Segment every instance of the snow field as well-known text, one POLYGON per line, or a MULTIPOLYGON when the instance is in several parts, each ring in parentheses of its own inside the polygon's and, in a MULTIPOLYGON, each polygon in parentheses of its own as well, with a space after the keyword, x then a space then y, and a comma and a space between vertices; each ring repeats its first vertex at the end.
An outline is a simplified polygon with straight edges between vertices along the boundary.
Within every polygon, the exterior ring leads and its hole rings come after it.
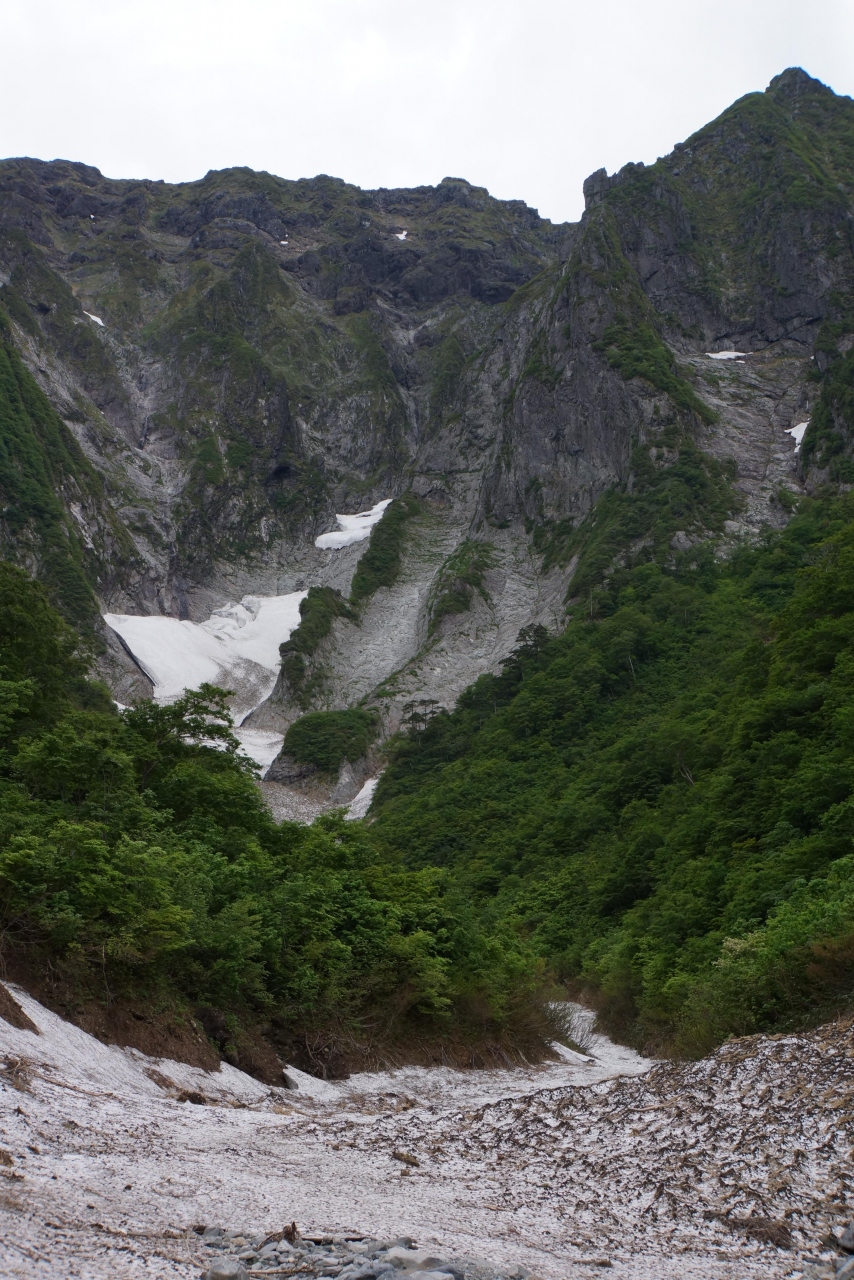
POLYGON ((158 701, 170 702, 205 682, 232 690, 235 695, 230 705, 244 751, 266 770, 280 749, 284 736, 268 731, 239 727, 246 716, 269 696, 275 686, 280 664, 279 646, 300 623, 299 605, 307 592, 297 592, 275 597, 245 596, 240 603, 231 603, 213 612, 210 618, 201 624, 169 617, 107 614, 104 621, 119 635, 154 685, 154 696, 158 701))
POLYGON ((369 510, 351 515, 345 514, 335 514, 340 527, 339 530, 320 535, 315 540, 315 545, 321 549, 339 549, 369 538, 372 527, 378 522, 393 499, 389 498, 380 502, 369 510))
POLYGON ((621 1280, 735 1280, 832 1275, 832 1252, 821 1240, 850 1216, 854 1127, 850 1078, 852 1022, 839 1022, 810 1033, 733 1041, 699 1063, 653 1063, 596 1035, 586 1054, 508 1071, 467 1072, 408 1068, 325 1083, 294 1073, 298 1090, 271 1089, 227 1066, 214 1074, 99 1043, 12 989, 40 1034, 0 1027, 0 1274, 37 1280, 199 1276, 194 1222, 266 1234, 294 1218, 305 1234, 367 1233, 386 1240, 410 1234, 422 1250, 440 1246, 443 1256, 488 1259, 494 1270, 522 1266, 549 1280, 592 1277, 604 1263, 621 1280), (182 1090, 195 1090, 209 1105, 178 1101, 182 1090))

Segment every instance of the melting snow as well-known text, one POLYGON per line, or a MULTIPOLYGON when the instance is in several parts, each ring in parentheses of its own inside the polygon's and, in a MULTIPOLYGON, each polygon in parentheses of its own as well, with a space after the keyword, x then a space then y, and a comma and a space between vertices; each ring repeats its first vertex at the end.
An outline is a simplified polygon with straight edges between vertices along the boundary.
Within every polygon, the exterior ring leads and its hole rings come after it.
POLYGON ((735 351, 725 351, 714 353, 706 353, 707 357, 716 360, 738 360, 743 361, 746 353, 735 351))
POLYGON ((339 530, 320 535, 314 542, 317 547, 323 549, 340 549, 368 538, 372 527, 379 522, 385 510, 391 502, 391 498, 379 502, 369 510, 351 515, 343 514, 335 514, 340 527, 339 530))
POLYGON ((226 1064, 214 1073, 97 1042, 15 989, 15 996, 41 1035, 0 1024, 0 1143, 5 1153, 0 1211, 0 1274, 51 1280, 67 1275, 102 1280, 147 1276, 197 1278, 204 1264, 192 1224, 203 1222, 263 1234, 295 1219, 305 1234, 368 1232, 382 1240, 409 1233, 422 1249, 440 1245, 444 1256, 485 1258, 505 1275, 520 1267, 552 1280, 589 1273, 594 1258, 619 1280, 777 1280, 784 1275, 833 1275, 832 1254, 822 1239, 850 1216, 844 1189, 850 1149, 850 1019, 805 1034, 737 1039, 700 1062, 654 1064, 595 1035, 585 1056, 565 1051, 560 1061, 502 1071, 407 1068, 330 1083, 288 1069, 297 1090, 270 1089, 226 1064), (791 1232, 791 1249, 781 1252, 762 1231, 791 1232), (205 1097, 208 1106, 178 1101, 183 1089, 205 1097), (418 1162, 401 1170, 400 1151, 418 1162))
POLYGON ((367 780, 351 802, 345 816, 349 820, 355 820, 362 819, 366 816, 379 780, 378 777, 367 780))
POLYGON ((401 241, 405 240, 408 234, 407 230, 403 230, 402 232, 398 233, 394 233, 396 237, 401 241))
MULTIPOLYGON (((107 614, 104 621, 118 633, 138 663, 154 684, 154 696, 158 701, 169 702, 206 682, 234 691, 231 708, 238 727, 251 711, 268 697, 275 684, 280 664, 279 646, 300 622, 299 605, 307 593, 298 592, 276 597, 245 596, 239 604, 231 603, 215 611, 208 620, 200 624, 168 617, 107 614)), ((282 746, 282 734, 240 726, 235 732, 247 754, 266 770, 282 746)))
POLYGON ((806 430, 810 422, 806 421, 786 429, 786 433, 791 435, 795 444, 795 448, 794 453, 798 452, 806 430))
POLYGON ((102 327, 105 327, 103 320, 97 316, 84 310, 83 314, 85 315, 98 325, 102 327))

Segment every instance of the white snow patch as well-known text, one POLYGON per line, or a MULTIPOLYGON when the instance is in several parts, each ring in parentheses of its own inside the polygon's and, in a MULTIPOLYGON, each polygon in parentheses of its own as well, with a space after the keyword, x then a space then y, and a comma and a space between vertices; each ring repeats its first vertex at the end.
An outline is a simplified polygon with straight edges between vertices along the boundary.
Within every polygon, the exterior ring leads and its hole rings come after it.
POLYGON ((714 353, 706 353, 707 357, 716 360, 738 360, 743 361, 746 353, 735 351, 725 351, 714 353))
POLYGON ((786 433, 791 435, 795 444, 795 448, 794 453, 798 452, 806 430, 810 422, 806 421, 786 429, 786 433))
POLYGON ((340 527, 339 530, 320 535, 314 542, 319 549, 340 549, 368 538, 374 525, 378 523, 386 509, 393 499, 389 498, 378 503, 369 510, 354 514, 335 514, 340 527))
POLYGON ((396 237, 401 241, 404 241, 406 238, 408 233, 406 229, 399 233, 394 233, 396 237))
POLYGON ((355 820, 362 819, 366 816, 379 780, 377 776, 366 781, 356 796, 351 802, 345 815, 346 820, 355 820))
POLYGON ((282 734, 240 726, 249 713, 268 697, 276 682, 280 663, 279 646, 300 623, 299 605, 307 592, 297 592, 275 597, 245 596, 240 603, 231 603, 213 612, 208 620, 200 624, 169 617, 107 614, 104 621, 118 634, 153 683, 155 700, 168 703, 206 682, 234 691, 230 706, 237 726, 235 732, 247 754, 266 770, 281 748, 282 734))
POLYGON ((83 314, 90 318, 93 322, 102 327, 105 327, 103 320, 99 317, 95 315, 84 310, 83 314))

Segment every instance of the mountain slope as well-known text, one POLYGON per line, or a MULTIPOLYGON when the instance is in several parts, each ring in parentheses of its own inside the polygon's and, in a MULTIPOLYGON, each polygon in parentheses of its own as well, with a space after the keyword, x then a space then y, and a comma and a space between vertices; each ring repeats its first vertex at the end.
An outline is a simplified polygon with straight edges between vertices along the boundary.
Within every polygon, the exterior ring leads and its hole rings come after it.
MULTIPOLYGON (((497 670, 524 624, 561 625, 566 591, 584 591, 608 563, 782 524, 805 479, 787 430, 809 420, 831 362, 841 383, 802 446, 815 475, 849 450, 844 404, 846 377, 833 355, 849 326, 852 279, 851 165, 854 106, 799 70, 790 68, 763 93, 750 94, 656 164, 591 175, 582 222, 556 228, 518 201, 497 201, 459 178, 415 190, 365 192, 329 176, 295 182, 236 168, 185 185, 109 180, 81 163, 13 160, 0 163, 0 298, 18 354, 79 446, 59 496, 72 534, 110 551, 82 557, 83 571, 104 612, 161 613, 198 620, 245 593, 276 595, 327 585, 347 595, 363 546, 324 551, 313 540, 335 524, 334 515, 410 493, 421 503, 401 536, 398 570, 361 600, 358 620, 338 615, 313 657, 318 679, 296 691, 283 679, 257 721, 282 730, 308 706, 342 708, 364 698, 382 709, 384 732, 394 729, 412 700, 452 701, 482 670, 497 670), (612 514, 637 483, 660 496, 625 527, 612 514), (94 472, 103 491, 97 502, 74 496, 94 472), (594 530, 592 511, 603 498, 611 515, 594 530), (736 347, 746 361, 709 359, 736 347)), ((104 670, 124 698, 151 688, 108 635, 112 651, 104 670)), ((7 552, 35 565, 25 548, 34 535, 17 524, 5 533, 7 552)))

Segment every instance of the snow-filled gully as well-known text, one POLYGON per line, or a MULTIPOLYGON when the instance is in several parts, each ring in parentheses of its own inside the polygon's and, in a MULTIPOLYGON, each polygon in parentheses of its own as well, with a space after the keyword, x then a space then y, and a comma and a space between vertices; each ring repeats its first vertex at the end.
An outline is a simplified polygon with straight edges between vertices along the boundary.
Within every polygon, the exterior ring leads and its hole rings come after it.
MULTIPOLYGON (((234 691, 231 708, 242 749, 266 771, 281 749, 283 734, 243 726, 245 719, 272 694, 280 667, 279 647, 300 623, 299 605, 308 592, 301 591, 273 597, 247 595, 238 603, 232 602, 216 610, 202 623, 156 615, 104 614, 104 620, 119 636, 140 667, 152 681, 156 701, 169 702, 207 682, 234 691)), ((317 548, 336 551, 367 539, 393 499, 385 499, 362 513, 336 515, 339 529, 316 538, 317 548)))
POLYGON ((561 1277, 611 1273, 650 1280, 832 1275, 832 1252, 821 1241, 849 1216, 852 1141, 851 1024, 837 1023, 810 1034, 734 1041, 698 1064, 655 1064, 595 1036, 588 1060, 566 1053, 559 1061, 502 1073, 407 1069, 327 1084, 293 1072, 298 1090, 271 1089, 227 1066, 215 1074, 100 1043, 12 989, 40 1034, 0 1024, 0 1275, 45 1278, 193 1277, 202 1273, 202 1248, 192 1226, 203 1223, 265 1234, 295 1220, 304 1234, 412 1236, 422 1249, 457 1259, 481 1258, 492 1274, 561 1277))
POLYGON ((236 727, 235 731, 244 751, 263 768, 268 768, 282 747, 283 735, 270 731, 242 727, 243 720, 273 692, 280 665, 279 645, 287 639, 300 622, 299 604, 307 593, 303 591, 276 597, 245 596, 240 603, 231 603, 215 611, 208 620, 199 624, 166 616, 105 614, 105 621, 117 633, 154 685, 154 696, 158 701, 169 702, 206 682, 232 690, 235 696, 230 704, 236 727))

